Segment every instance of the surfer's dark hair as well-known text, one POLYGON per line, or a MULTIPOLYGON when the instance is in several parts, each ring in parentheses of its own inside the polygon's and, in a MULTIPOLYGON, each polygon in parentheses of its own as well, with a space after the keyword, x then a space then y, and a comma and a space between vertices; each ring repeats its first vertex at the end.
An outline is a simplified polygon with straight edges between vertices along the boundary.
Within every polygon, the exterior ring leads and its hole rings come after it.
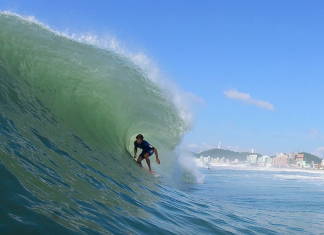
POLYGON ((143 140, 144 138, 142 134, 138 134, 136 137, 136 139, 140 139, 143 140))

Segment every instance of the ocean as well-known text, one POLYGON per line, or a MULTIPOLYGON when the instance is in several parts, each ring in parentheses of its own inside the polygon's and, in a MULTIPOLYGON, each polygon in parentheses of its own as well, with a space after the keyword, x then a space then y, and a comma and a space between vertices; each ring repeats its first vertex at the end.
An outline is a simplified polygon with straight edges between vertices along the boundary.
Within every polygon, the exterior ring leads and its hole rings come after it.
POLYGON ((323 234, 324 213, 323 208, 324 175, 320 173, 295 171, 266 171, 228 167, 215 167, 211 173, 205 168, 196 167, 191 155, 178 149, 183 137, 192 127, 192 115, 186 105, 186 98, 170 81, 157 78, 155 69, 151 69, 142 55, 133 55, 115 47, 113 43, 99 42, 91 37, 76 37, 55 31, 31 18, 26 18, 6 12, 0 12, 0 169, 2 179, 0 183, 0 234, 323 234), (151 156, 152 168, 164 178, 155 178, 135 163, 132 157, 135 135, 143 133, 145 139, 158 149, 162 165, 157 165, 151 156))

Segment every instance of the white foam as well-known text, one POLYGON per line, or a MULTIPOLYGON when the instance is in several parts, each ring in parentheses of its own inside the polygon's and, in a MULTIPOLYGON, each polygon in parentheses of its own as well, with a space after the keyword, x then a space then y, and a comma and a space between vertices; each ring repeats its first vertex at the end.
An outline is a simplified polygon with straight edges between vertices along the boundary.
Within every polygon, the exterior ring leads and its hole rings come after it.
POLYGON ((183 171, 182 179, 186 182, 193 183, 203 184, 204 183, 205 175, 199 172, 195 161, 194 159, 188 152, 180 151, 180 156, 179 154, 178 162, 183 171))
POLYGON ((279 178, 285 180, 295 180, 312 181, 324 181, 324 177, 322 176, 313 176, 297 175, 278 175, 280 174, 274 176, 277 178, 279 178))

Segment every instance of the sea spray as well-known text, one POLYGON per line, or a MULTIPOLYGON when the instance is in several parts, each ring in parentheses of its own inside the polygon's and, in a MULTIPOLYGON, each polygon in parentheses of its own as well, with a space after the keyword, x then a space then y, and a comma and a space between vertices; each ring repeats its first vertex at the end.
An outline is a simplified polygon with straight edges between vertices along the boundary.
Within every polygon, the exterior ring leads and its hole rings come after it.
POLYGON ((199 171, 194 160, 194 154, 184 150, 179 150, 178 164, 181 177, 182 181, 189 183, 196 183, 200 184, 204 183, 204 181, 205 175, 200 172, 199 171))

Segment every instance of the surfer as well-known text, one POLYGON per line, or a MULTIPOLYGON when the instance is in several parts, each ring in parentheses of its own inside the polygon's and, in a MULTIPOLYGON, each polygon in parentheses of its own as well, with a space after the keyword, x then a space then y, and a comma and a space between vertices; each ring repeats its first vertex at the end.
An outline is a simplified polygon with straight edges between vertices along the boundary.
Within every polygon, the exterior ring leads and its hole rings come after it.
POLYGON ((145 157, 148 166, 149 168, 149 172, 152 173, 151 164, 150 166, 150 161, 149 157, 154 153, 155 153, 157 163, 160 164, 160 159, 159 161, 157 149, 155 148, 146 141, 142 139, 144 139, 144 138, 142 134, 138 134, 134 143, 134 158, 136 158, 137 154, 137 148, 141 148, 142 149, 142 153, 138 156, 137 161, 137 163, 141 166, 142 166, 141 162, 145 157))

